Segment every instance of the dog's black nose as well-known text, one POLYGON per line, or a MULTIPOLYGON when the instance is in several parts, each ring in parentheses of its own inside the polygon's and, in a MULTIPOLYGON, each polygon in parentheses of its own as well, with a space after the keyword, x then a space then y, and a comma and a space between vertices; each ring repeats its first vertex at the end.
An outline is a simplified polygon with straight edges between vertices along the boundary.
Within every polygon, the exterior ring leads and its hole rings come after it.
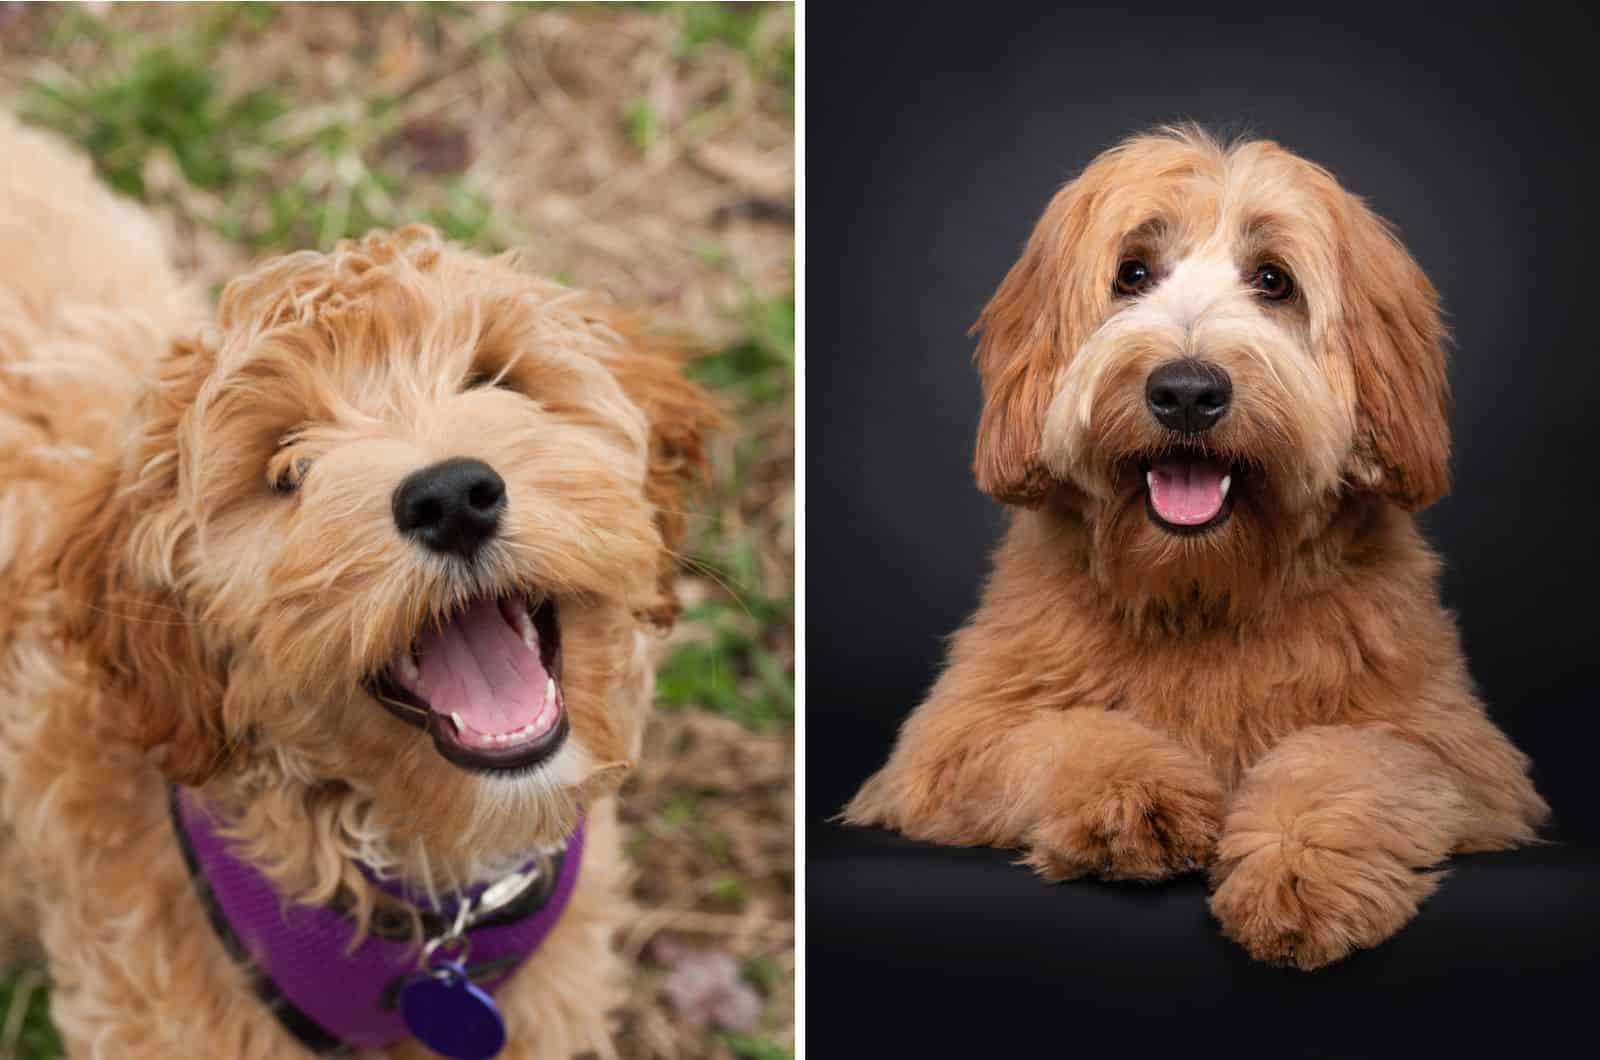
POLYGON ((393 496, 393 514, 398 530, 414 537, 433 551, 454 554, 470 559, 495 532, 505 503, 505 483, 492 467, 477 459, 454 458, 416 471, 403 480, 393 496))
POLYGON ((1232 391, 1231 380, 1226 371, 1214 364, 1189 358, 1183 358, 1162 364, 1148 376, 1146 388, 1147 404, 1157 421, 1169 429, 1185 433, 1200 433, 1208 430, 1221 420, 1229 407, 1232 391))

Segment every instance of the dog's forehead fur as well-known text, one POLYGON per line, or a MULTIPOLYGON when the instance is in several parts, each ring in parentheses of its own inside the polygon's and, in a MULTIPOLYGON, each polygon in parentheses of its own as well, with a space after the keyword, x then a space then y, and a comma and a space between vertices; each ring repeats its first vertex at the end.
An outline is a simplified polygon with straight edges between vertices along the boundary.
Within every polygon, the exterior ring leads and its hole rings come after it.
MULTIPOLYGON (((1237 282, 1261 261, 1276 261, 1302 280, 1311 335, 1322 340, 1340 311, 1340 271, 1347 265, 1346 230, 1364 209, 1359 201, 1339 187, 1330 173, 1270 142, 1250 141, 1227 147, 1191 128, 1135 138, 1102 154, 1055 196, 1028 247, 1033 254, 1048 251, 1057 263, 1039 262, 1040 282, 1033 294, 1050 297, 1061 353, 1069 360, 1076 346, 1114 310, 1110 278, 1121 259, 1140 255, 1169 270, 1186 260, 1204 259, 1233 265, 1237 282)), ((980 328, 998 315, 990 307, 980 328)))
POLYGON ((329 255, 292 254, 228 285, 218 312, 224 336, 195 403, 197 424, 210 411, 222 418, 255 404, 282 417, 286 428, 336 425, 360 430, 385 423, 416 423, 419 412, 433 409, 473 384, 495 384, 517 392, 550 411, 578 413, 643 450, 647 423, 611 373, 628 342, 611 323, 615 312, 592 295, 521 275, 508 265, 451 252, 404 229, 390 239, 372 238, 329 255))

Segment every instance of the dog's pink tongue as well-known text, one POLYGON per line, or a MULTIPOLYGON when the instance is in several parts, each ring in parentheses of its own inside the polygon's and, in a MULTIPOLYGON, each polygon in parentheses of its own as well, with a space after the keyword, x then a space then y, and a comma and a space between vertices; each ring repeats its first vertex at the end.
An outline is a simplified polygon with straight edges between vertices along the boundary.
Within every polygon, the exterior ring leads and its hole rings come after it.
POLYGON ((530 648, 502 614, 499 603, 488 598, 471 606, 441 629, 430 629, 421 636, 419 647, 419 690, 435 712, 444 715, 456 714, 473 729, 486 734, 510 733, 536 720, 545 699, 548 676, 536 648, 530 648))
POLYGON ((1204 459, 1184 455, 1163 458, 1153 464, 1147 477, 1152 505, 1162 520, 1175 525, 1200 525, 1215 517, 1222 508, 1225 496, 1223 481, 1227 474, 1226 467, 1204 459))

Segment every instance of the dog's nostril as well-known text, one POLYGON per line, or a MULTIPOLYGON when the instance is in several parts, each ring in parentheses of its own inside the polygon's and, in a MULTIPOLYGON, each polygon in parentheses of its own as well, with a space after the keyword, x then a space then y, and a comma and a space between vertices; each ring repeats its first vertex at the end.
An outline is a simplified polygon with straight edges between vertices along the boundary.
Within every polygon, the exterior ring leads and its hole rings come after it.
POLYGON ((499 504, 503 496, 503 488, 497 475, 493 481, 486 480, 475 483, 471 488, 468 494, 468 504, 475 509, 482 510, 492 508, 499 504))
POLYGON ((481 461, 468 458, 455 458, 414 472, 399 485, 393 499, 393 514, 397 528, 433 551, 471 558, 497 532, 500 513, 505 505, 505 482, 491 467, 481 461))

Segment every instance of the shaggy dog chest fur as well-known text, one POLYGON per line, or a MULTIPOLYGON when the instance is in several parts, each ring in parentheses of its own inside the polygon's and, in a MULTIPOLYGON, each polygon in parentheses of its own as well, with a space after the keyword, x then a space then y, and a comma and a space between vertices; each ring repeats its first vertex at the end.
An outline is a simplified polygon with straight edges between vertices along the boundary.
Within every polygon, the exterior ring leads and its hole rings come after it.
POLYGON ((1057 195, 980 319, 977 363, 986 393, 974 465, 981 488, 1014 507, 978 611, 956 636, 934 690, 906 721, 890 760, 851 801, 844 816, 941 843, 1016 847, 1043 878, 1152 879, 1209 868, 1212 910, 1226 933, 1259 958, 1316 968, 1395 933, 1437 883, 1430 869, 1451 853, 1528 843, 1548 811, 1528 780, 1526 760, 1485 716, 1436 588, 1438 564, 1409 514, 1443 496, 1449 479, 1443 332, 1435 291, 1392 233, 1326 172, 1267 142, 1220 145, 1193 128, 1135 138, 1101 156, 1057 195))
MULTIPOLYGON (((170 784, 180 784, 218 820, 233 853, 269 879, 284 903, 339 904, 355 929, 416 917, 368 876, 443 895, 509 876, 535 852, 561 847, 584 815, 585 847, 569 904, 531 958, 495 992, 511 1036, 503 1056, 557 1057, 610 1048, 607 1018, 622 970, 608 939, 627 908, 612 797, 633 763, 652 686, 653 646, 675 618, 675 550, 684 529, 682 489, 703 464, 702 438, 720 419, 671 354, 609 304, 454 248, 420 227, 271 261, 229 283, 213 316, 177 282, 152 221, 96 184, 84 160, 0 118, 0 651, 0 916, 6 955, 46 959, 53 982, 52 1015, 73 1056, 266 1058, 308 1055, 253 992, 250 971, 228 955, 206 919, 168 816, 170 784)), ((400 1039, 384 1055, 428 1056, 416 1041, 400 1039)))

